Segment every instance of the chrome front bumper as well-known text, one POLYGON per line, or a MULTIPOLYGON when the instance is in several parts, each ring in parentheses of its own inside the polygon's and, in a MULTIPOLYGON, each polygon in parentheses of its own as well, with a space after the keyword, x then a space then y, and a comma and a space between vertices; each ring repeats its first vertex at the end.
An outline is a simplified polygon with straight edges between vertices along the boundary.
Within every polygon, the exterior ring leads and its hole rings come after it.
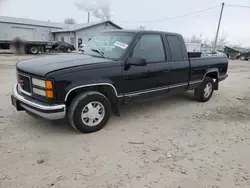
POLYGON ((49 105, 45 103, 29 98, 31 97, 26 97, 22 95, 19 94, 17 88, 18 87, 17 84, 13 87, 13 89, 11 97, 12 105, 15 106, 18 111, 25 110, 37 115, 46 119, 53 120, 62 119, 65 117, 66 113, 66 107, 64 104, 58 105, 49 105))

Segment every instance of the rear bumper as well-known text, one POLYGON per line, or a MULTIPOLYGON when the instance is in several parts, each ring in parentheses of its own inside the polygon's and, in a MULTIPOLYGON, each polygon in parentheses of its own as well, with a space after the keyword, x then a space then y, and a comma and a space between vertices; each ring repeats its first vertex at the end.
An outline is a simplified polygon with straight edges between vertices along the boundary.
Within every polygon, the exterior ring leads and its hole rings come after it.
POLYGON ((62 119, 65 117, 66 111, 66 106, 64 105, 50 105, 41 102, 24 96, 19 94, 17 90, 17 83, 13 88, 11 99, 12 105, 19 111, 25 110, 37 115, 46 119, 53 120, 62 119))
POLYGON ((224 75, 219 77, 218 80, 220 82, 224 80, 228 77, 228 74, 226 74, 224 75))

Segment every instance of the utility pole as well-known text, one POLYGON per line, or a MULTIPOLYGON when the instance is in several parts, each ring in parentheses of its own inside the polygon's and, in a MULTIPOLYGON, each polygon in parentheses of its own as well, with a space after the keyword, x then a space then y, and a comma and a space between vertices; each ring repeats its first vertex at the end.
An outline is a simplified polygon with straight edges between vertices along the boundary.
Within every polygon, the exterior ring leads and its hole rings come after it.
POLYGON ((88 12, 88 23, 90 23, 90 12, 88 12))
POLYGON ((220 28, 221 22, 222 17, 225 3, 223 1, 222 5, 219 19, 217 30, 215 39, 214 43, 214 47, 213 49, 215 52, 216 48, 217 42, 220 28))

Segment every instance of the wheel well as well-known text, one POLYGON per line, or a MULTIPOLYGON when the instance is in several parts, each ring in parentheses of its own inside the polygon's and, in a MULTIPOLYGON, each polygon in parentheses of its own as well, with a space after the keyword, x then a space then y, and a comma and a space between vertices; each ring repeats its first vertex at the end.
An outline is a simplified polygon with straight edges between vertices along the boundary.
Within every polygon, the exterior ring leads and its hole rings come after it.
POLYGON ((220 74, 216 71, 212 71, 214 72, 210 72, 206 74, 204 78, 207 77, 212 78, 214 82, 213 88, 214 90, 218 90, 219 88, 218 81, 218 77, 219 75, 217 74, 220 74))
POLYGON ((98 86, 94 86, 79 88, 70 92, 66 100, 66 106, 69 106, 74 98, 81 93, 88 91, 95 91, 99 92, 103 94, 107 97, 111 104, 113 113, 116 115, 119 115, 119 100, 114 89, 110 86, 105 85, 102 85, 98 86))
POLYGON ((214 79, 218 79, 218 72, 216 71, 212 71, 214 72, 210 72, 206 74, 204 78, 207 77, 213 78, 214 79))

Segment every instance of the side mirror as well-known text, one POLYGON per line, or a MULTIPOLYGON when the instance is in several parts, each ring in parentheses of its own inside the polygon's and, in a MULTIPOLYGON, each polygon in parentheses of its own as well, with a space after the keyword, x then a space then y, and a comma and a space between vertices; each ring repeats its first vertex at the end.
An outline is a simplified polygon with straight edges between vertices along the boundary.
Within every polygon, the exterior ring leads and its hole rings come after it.
POLYGON ((146 59, 142 58, 132 57, 129 62, 130 65, 137 66, 146 66, 147 64, 146 59))

